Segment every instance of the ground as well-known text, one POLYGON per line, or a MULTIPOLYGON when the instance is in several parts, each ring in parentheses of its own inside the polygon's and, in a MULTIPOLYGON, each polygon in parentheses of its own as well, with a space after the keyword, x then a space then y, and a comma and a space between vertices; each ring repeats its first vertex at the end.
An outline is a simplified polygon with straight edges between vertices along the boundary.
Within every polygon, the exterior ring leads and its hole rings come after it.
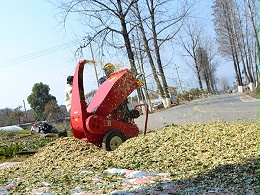
POLYGON ((255 98, 259 99, 259 86, 255 88, 254 91, 250 92, 249 95, 255 98))

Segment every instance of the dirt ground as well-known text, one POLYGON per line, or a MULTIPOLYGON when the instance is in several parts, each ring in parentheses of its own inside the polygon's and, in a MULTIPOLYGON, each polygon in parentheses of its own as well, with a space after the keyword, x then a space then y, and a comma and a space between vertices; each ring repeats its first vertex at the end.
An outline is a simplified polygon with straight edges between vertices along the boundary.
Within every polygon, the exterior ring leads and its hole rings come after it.
POLYGON ((259 86, 255 88, 255 90, 248 94, 251 96, 255 98, 259 99, 259 86))

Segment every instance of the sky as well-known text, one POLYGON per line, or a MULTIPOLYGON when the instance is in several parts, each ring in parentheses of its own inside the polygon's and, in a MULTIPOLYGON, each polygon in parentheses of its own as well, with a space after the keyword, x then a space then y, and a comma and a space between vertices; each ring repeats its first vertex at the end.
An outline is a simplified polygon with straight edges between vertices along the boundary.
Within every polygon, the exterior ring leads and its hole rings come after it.
MULTIPOLYGON (((1 0, 1 6, 0 19, 0 83, 0 109, 9 108, 15 108, 19 106, 25 107, 28 111, 30 107, 27 101, 27 97, 31 94, 33 85, 40 82, 47 84, 50 88, 50 94, 56 97, 59 105, 64 105, 64 97, 66 80, 67 76, 74 74, 75 67, 79 59, 74 59, 74 53, 80 44, 85 31, 76 18, 71 17, 66 25, 66 29, 61 25, 57 19, 57 14, 59 12, 52 4, 45 0, 1 0)), ((94 69, 92 65, 88 65, 84 78, 86 83, 85 88, 85 93, 97 87, 94 69)), ((210 8, 211 4, 209 0, 202 0, 199 7, 204 18, 209 19, 211 12, 210 8)), ((224 61, 220 66, 217 72, 218 76, 228 77, 231 78, 234 74, 232 68, 227 69, 224 61)), ((193 75, 188 79, 186 69, 180 69, 179 74, 183 79, 187 79, 186 83, 193 83, 192 79, 193 75)), ((85 59, 91 59, 90 53, 84 56, 85 59)), ((97 72, 101 76, 101 69, 97 72)), ((176 72, 172 74, 176 77, 176 72)))

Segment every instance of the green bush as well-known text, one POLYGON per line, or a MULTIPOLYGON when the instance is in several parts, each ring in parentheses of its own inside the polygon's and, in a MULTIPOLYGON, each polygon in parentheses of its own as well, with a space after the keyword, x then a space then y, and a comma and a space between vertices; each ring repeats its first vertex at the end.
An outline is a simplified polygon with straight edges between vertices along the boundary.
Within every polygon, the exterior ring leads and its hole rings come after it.
POLYGON ((0 142, 0 159, 3 160, 7 158, 11 158, 15 156, 16 156, 18 151, 35 151, 44 146, 48 143, 54 140, 56 138, 41 137, 43 136, 36 135, 32 135, 29 137, 20 137, 16 135, 11 138, 9 136, 9 140, 6 140, 2 142, 0 142))
POLYGON ((177 96, 179 100, 179 102, 188 101, 189 101, 189 93, 185 91, 186 92, 179 93, 177 96))
POLYGON ((4 158, 9 158, 15 156, 18 150, 18 145, 15 143, 0 143, 0 156, 1 160, 6 159, 4 158))
MULTIPOLYGON (((17 156, 17 152, 22 151, 35 151, 56 139, 58 137, 46 137, 42 136, 38 133, 30 134, 30 130, 26 129, 27 130, 15 131, 0 131, 0 160, 3 160, 7 158, 11 158, 17 156)), ((61 132, 67 129, 68 133, 68 136, 73 136, 71 130, 70 124, 68 123, 58 123, 52 125, 61 132)))

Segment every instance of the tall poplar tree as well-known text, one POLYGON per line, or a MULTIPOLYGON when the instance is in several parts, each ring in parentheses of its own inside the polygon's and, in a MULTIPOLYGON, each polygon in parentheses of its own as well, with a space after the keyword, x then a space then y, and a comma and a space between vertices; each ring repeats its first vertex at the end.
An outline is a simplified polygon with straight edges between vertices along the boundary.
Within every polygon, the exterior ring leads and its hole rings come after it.
POLYGON ((239 25, 238 24, 238 20, 235 17, 234 9, 233 8, 237 1, 233 0, 215 0, 214 3, 213 8, 214 24, 216 35, 217 42, 219 43, 219 50, 221 54, 229 59, 232 59, 238 85, 239 87, 240 85, 239 91, 242 92, 242 88, 243 84, 242 79, 239 56, 238 43, 235 36, 236 32, 234 28, 235 24, 239 25))

